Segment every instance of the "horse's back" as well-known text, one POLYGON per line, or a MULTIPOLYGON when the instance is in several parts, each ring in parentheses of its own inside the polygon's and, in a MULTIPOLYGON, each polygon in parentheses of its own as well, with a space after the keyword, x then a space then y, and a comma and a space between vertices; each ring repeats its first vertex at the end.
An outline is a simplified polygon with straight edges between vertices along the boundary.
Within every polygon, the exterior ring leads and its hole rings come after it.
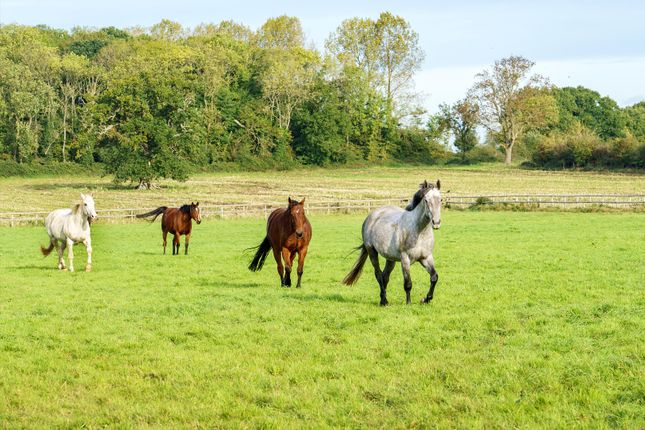
POLYGON ((285 213, 287 209, 283 208, 277 208, 271 212, 267 220, 267 228, 270 226, 280 222, 280 215, 284 214, 285 213))
POLYGON ((64 234, 63 229, 65 221, 68 217, 72 215, 72 210, 69 208, 62 209, 57 209, 49 213, 45 219, 45 226, 47 231, 49 235, 61 240, 64 238, 64 234))
POLYGON ((186 224, 180 208, 169 208, 162 214, 162 229, 167 231, 174 235, 175 234, 185 235, 191 232, 192 224, 190 218, 186 224))
POLYGON ((372 230, 388 230, 394 228, 395 224, 399 223, 402 215, 405 211, 399 207, 393 206, 385 206, 376 209, 369 213, 364 222, 363 227, 363 234, 372 230))
POLYGON ((400 258, 400 239, 399 228, 404 210, 395 206, 386 206, 375 209, 368 215, 363 224, 362 230, 363 242, 367 247, 376 249, 377 252, 386 258, 391 259, 396 259, 400 258))

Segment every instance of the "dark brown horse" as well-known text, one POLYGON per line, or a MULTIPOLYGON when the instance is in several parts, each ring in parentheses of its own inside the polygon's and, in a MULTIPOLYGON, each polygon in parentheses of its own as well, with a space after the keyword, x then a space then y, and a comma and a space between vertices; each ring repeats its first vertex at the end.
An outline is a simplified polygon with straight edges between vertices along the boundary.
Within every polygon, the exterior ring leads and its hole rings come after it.
POLYGON ((163 244, 164 254, 166 253, 167 235, 170 232, 173 236, 173 255, 179 255, 180 239, 180 235, 185 235, 185 254, 187 256, 190 237, 192 229, 192 222, 193 218, 199 225, 201 222, 201 216, 199 206, 199 202, 184 205, 178 208, 169 208, 165 206, 161 206, 154 210, 143 214, 137 215, 137 218, 145 218, 155 216, 149 221, 153 223, 159 215, 163 213, 161 225, 163 234, 163 244))
POLYGON ((277 265, 277 269, 281 279, 281 286, 291 287, 291 276, 292 266, 296 253, 298 254, 298 267, 297 271, 298 277, 297 288, 301 288, 301 279, 303 271, 304 262, 312 235, 312 228, 305 214, 304 205, 304 199, 299 202, 288 197, 288 207, 276 209, 269 215, 267 223, 267 233, 261 244, 255 248, 257 252, 248 267, 252 271, 259 271, 262 267, 268 253, 272 248, 277 265))

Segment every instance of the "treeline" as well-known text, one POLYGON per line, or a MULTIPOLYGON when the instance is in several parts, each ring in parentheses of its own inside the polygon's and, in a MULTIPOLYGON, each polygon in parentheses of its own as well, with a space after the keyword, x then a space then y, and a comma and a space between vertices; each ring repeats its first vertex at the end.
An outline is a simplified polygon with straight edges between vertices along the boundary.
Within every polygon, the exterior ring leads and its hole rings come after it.
MULTIPOLYGON (((157 177, 184 179, 192 170, 230 164, 257 168, 286 167, 297 164, 328 165, 393 159, 422 162, 443 162, 454 157, 455 146, 462 161, 499 158, 498 147, 506 151, 509 163, 512 148, 541 165, 578 166, 593 164, 622 167, 643 167, 644 103, 622 110, 611 100, 583 88, 555 89, 541 82, 513 86, 519 96, 505 101, 504 112, 512 112, 519 120, 488 114, 483 72, 463 103, 444 107, 439 115, 427 116, 420 106, 411 81, 425 58, 416 33, 403 18, 384 12, 377 20, 354 18, 343 21, 327 40, 323 53, 308 47, 298 18, 283 16, 270 19, 257 30, 229 21, 187 29, 167 19, 149 28, 116 28, 59 30, 43 26, 1 25, 0 32, 0 159, 23 163, 43 160, 91 165, 99 162, 118 180, 133 180, 145 188, 157 177), (489 141, 479 144, 475 130, 479 124, 489 128, 489 141), (536 114, 546 106, 546 115, 536 114)), ((529 67, 521 73, 515 85, 525 78, 529 67)))

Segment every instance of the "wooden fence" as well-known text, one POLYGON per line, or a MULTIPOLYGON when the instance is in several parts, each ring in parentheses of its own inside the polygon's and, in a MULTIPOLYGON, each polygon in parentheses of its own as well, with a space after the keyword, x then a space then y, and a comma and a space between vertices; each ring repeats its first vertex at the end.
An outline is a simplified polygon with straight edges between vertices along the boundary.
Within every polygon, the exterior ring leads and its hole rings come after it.
MULTIPOLYGON (((461 195, 454 193, 444 193, 443 198, 443 203, 445 207, 464 208, 477 204, 484 205, 527 205, 538 208, 550 207, 573 208, 592 206, 614 207, 630 209, 635 208, 645 208, 645 194, 527 194, 461 195)), ((386 205, 404 206, 409 201, 408 197, 399 199, 371 199, 334 202, 308 202, 306 208, 309 213, 345 213, 367 211, 386 205)), ((228 218, 254 216, 266 217, 273 209, 284 206, 284 203, 265 203, 261 204, 241 203, 231 204, 208 205, 200 206, 202 217, 228 218)), ((0 212, 0 225, 11 225, 42 223, 48 211, 34 211, 32 212, 0 212)), ((98 215, 101 221, 114 222, 121 222, 134 219, 136 214, 144 212, 146 209, 113 209, 99 210, 98 215)))

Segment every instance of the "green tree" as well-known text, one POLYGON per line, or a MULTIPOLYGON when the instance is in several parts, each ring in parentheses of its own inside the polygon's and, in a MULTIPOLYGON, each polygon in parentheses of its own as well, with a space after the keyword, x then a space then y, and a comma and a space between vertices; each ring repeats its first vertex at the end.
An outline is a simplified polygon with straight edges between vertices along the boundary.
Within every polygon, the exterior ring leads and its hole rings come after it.
POLYGON ((579 122, 602 138, 606 139, 625 136, 626 118, 616 102, 608 97, 602 97, 598 92, 580 86, 575 87, 554 88, 552 92, 558 104, 560 119, 556 126, 558 130, 566 132, 577 122, 579 122))
POLYGON ((99 97, 97 105, 97 116, 100 120, 99 141, 101 155, 108 173, 114 174, 116 181, 136 181, 139 188, 150 188, 154 180, 160 177, 186 180, 192 162, 199 162, 203 152, 203 130, 200 125, 195 84, 196 77, 194 60, 190 49, 178 46, 169 46, 161 42, 135 43, 133 49, 136 54, 109 72, 106 88, 99 97))
POLYGON ((183 29, 180 23, 176 22, 166 19, 162 19, 162 21, 158 23, 153 25, 150 29, 150 34, 153 38, 161 40, 172 41, 177 41, 183 37, 183 29))
POLYGON ((298 18, 283 15, 278 17, 268 19, 259 29, 256 36, 257 44, 260 48, 269 49, 275 48, 280 49, 287 49, 304 47, 305 39, 301 24, 298 18))
POLYGON ((624 112, 626 121, 626 126, 635 138, 640 142, 645 144, 645 101, 642 101, 631 106, 624 108, 624 112))
POLYGON ((403 18, 384 11, 376 21, 369 19, 354 18, 344 21, 329 38, 326 43, 327 50, 342 64, 350 64, 364 71, 370 85, 381 93, 386 100, 387 116, 396 121, 410 113, 408 110, 414 73, 419 70, 424 59, 424 53, 419 45, 418 35, 403 18))
POLYGON ((476 128, 479 122, 479 106, 466 99, 458 102, 451 106, 446 104, 440 105, 440 125, 452 135, 454 139, 453 143, 460 153, 462 161, 466 159, 466 154, 476 146, 478 142, 476 128))
POLYGON ((288 50, 280 49, 265 50, 261 58, 263 66, 260 75, 262 94, 268 105, 278 126, 285 130, 289 129, 292 115, 295 108, 308 99, 317 69, 319 60, 315 52, 309 51, 302 48, 293 48, 288 50))
POLYGON ((505 164, 511 164, 513 147, 526 131, 536 128, 544 127, 558 120, 558 113, 556 101, 548 92, 548 81, 540 75, 529 75, 529 71, 535 63, 520 56, 512 56, 495 62, 491 70, 486 70, 476 75, 476 82, 469 91, 469 96, 479 107, 483 125, 496 137, 505 152, 505 164))

